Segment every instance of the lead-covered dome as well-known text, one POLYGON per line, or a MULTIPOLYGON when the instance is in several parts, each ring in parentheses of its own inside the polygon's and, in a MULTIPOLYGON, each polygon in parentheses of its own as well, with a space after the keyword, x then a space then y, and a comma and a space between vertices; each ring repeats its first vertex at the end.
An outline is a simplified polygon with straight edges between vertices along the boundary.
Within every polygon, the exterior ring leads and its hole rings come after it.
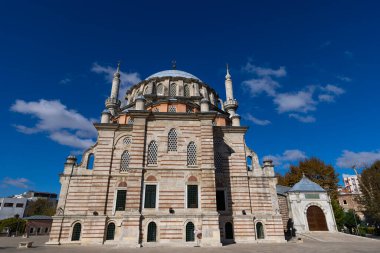
POLYGON ((178 70, 165 70, 156 73, 152 75, 151 75, 144 80, 147 80, 152 78, 161 77, 179 77, 197 79, 195 80, 201 81, 199 78, 187 72, 178 70))

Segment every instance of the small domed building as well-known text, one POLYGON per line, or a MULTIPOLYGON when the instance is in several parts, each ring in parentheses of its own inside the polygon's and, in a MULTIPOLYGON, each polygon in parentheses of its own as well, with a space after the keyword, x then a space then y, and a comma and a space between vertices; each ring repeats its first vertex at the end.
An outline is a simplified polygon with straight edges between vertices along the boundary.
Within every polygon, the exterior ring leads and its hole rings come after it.
POLYGON ((105 104, 100 123, 93 124, 98 132, 98 140, 82 156, 82 161, 78 163, 75 157, 69 156, 64 166, 64 172, 60 175, 61 191, 57 210, 51 230, 49 244, 114 244, 132 247, 161 245, 218 246, 228 243, 285 242, 276 191, 276 179, 271 161, 265 161, 261 167, 256 153, 246 145, 245 134, 248 128, 240 125, 240 117, 237 113, 238 103, 233 94, 232 80, 228 68, 225 80, 226 98, 224 102, 213 88, 192 74, 174 69, 158 72, 131 87, 125 94, 126 104, 122 105, 118 97, 120 82, 119 65, 113 79, 111 94, 105 104))

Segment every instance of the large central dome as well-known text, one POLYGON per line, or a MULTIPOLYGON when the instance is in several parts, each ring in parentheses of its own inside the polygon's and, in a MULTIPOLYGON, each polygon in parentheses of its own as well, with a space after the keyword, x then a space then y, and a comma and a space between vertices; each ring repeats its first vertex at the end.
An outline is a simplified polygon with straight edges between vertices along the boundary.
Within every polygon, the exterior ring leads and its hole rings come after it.
POLYGON ((156 73, 146 78, 146 80, 147 80, 151 78, 160 77, 170 77, 168 76, 175 77, 180 77, 196 79, 196 80, 201 81, 199 78, 187 72, 178 70, 165 70, 156 73))

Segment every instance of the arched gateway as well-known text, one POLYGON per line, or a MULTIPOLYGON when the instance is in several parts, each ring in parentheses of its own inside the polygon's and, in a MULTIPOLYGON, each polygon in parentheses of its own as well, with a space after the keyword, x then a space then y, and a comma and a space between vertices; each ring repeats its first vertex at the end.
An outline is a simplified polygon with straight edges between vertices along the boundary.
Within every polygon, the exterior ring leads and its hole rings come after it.
POLYGON ((307 218, 309 229, 309 231, 328 231, 328 229, 325 216, 321 208, 317 206, 310 206, 307 210, 307 218))

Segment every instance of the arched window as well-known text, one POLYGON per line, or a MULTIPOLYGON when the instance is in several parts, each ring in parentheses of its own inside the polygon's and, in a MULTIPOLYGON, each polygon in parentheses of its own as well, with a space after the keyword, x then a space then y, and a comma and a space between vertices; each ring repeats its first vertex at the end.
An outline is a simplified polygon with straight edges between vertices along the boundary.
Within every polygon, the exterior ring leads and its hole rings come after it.
POLYGON ((121 162, 120 171, 127 171, 128 167, 129 167, 130 159, 130 155, 128 151, 126 151, 128 150, 124 151, 121 157, 121 162))
POLYGON ((150 88, 148 84, 144 89, 144 90, 143 94, 146 95, 146 94, 150 94, 150 92, 149 88, 150 88))
POLYGON ((133 118, 129 117, 128 120, 127 124, 129 124, 129 125, 134 123, 134 122, 133 118))
POLYGON ((176 91, 177 85, 175 83, 171 83, 169 87, 169 96, 176 96, 176 91))
POLYGON ((186 226, 186 241, 193 241, 195 240, 194 229, 194 224, 192 222, 188 222, 186 226))
POLYGON ((81 225, 80 223, 76 223, 73 228, 71 240, 74 241, 79 241, 81 236, 81 225))
POLYGON ((190 97, 190 90, 189 85, 186 84, 184 87, 184 96, 186 97, 190 97))
POLYGON ((148 226, 147 242, 156 242, 157 227, 155 223, 154 222, 150 222, 148 226))
POLYGON ((156 91, 157 95, 164 95, 163 92, 163 85, 162 84, 158 84, 156 87, 156 91))
POLYGON ((168 136, 168 151, 177 151, 177 134, 176 129, 173 128, 169 131, 168 136))
POLYGON ((225 238, 227 239, 231 239, 235 238, 233 236, 233 226, 231 222, 227 222, 225 225, 225 238))
POLYGON ((154 165, 157 164, 157 153, 158 147, 156 141, 152 140, 154 141, 151 141, 148 147, 148 150, 147 163, 150 164, 154 165))
POLYGON ((89 154, 87 162, 87 169, 93 169, 94 165, 94 160, 95 158, 93 153, 92 153, 90 154, 89 154))
POLYGON ((247 168, 248 171, 252 171, 252 157, 251 156, 247 156, 246 160, 247 168))
POLYGON ((257 240, 258 239, 263 239, 265 238, 264 234, 264 230, 263 225, 261 222, 257 222, 256 225, 257 240))
POLYGON ((196 146, 194 142, 190 142, 187 147, 187 165, 196 165, 197 161, 197 153, 196 146))
POLYGON ((114 240, 115 232, 115 224, 113 223, 109 223, 107 227, 106 240, 114 240))

